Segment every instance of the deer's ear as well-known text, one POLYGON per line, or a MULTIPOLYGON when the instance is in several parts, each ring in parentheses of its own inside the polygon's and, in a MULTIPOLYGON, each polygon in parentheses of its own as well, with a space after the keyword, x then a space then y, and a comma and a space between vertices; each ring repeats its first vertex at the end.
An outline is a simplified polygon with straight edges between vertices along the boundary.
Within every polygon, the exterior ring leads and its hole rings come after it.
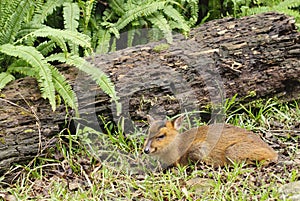
POLYGON ((184 115, 183 115, 179 117, 173 121, 173 127, 177 130, 179 130, 181 127, 184 119, 184 115))
POLYGON ((152 116, 148 115, 147 116, 147 120, 150 125, 153 124, 153 123, 155 120, 152 116))

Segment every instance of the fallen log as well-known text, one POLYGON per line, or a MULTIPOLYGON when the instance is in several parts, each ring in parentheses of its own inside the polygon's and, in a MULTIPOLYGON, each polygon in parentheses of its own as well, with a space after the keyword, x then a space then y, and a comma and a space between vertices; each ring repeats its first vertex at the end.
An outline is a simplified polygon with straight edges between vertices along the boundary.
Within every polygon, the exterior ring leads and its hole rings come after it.
MULTIPOLYGON (((106 116, 108 120, 117 122, 121 116, 125 118, 127 132, 131 131, 135 125, 130 123, 133 121, 139 126, 139 120, 144 119, 146 114, 150 113, 155 116, 168 115, 172 116, 181 112, 199 110, 212 104, 216 105, 222 104, 225 98, 232 98, 236 93, 240 97, 249 97, 243 100, 248 101, 260 98, 276 97, 286 100, 299 99, 300 85, 300 35, 296 29, 294 19, 285 15, 274 13, 260 14, 239 19, 229 18, 211 21, 191 31, 190 35, 187 39, 180 35, 174 35, 173 44, 168 46, 157 42, 137 46, 103 55, 96 55, 87 59, 110 76, 115 85, 122 107, 121 113, 117 114, 115 105, 110 100, 99 88, 84 75, 80 75, 74 68, 66 68, 61 70, 69 79, 77 93, 81 118, 81 123, 100 129, 98 115, 106 116)), ((52 138, 69 122, 64 119, 68 116, 72 117, 72 111, 65 112, 65 108, 62 104, 57 111, 52 112, 48 102, 41 98, 36 81, 28 77, 14 81, 0 92, 0 176, 15 163, 23 164, 34 157, 44 148, 53 144, 52 138)))

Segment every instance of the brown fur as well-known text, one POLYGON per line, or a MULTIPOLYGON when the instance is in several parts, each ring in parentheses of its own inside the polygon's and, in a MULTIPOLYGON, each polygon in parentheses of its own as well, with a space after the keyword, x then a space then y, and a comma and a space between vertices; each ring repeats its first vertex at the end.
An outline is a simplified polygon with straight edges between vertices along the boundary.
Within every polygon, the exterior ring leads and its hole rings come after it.
POLYGON ((212 165, 223 166, 232 162, 239 162, 244 161, 249 164, 255 163, 256 161, 261 162, 266 165, 272 162, 276 162, 278 157, 277 153, 256 134, 250 131, 228 124, 216 124, 194 128, 182 133, 178 131, 182 121, 183 117, 179 117, 174 122, 168 121, 163 122, 154 120, 150 115, 147 120, 150 124, 149 135, 144 144, 144 152, 151 155, 156 156, 160 160, 167 165, 187 165, 189 161, 195 162, 199 161, 203 161, 208 164, 212 165))

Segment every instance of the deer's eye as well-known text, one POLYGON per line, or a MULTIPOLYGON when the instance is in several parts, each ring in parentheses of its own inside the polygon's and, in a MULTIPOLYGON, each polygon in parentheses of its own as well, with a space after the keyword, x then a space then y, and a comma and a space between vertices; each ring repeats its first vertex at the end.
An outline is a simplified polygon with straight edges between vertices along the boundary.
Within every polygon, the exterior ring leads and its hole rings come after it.
POLYGON ((163 134, 158 136, 157 135, 156 139, 160 140, 164 138, 165 138, 165 134, 163 134))

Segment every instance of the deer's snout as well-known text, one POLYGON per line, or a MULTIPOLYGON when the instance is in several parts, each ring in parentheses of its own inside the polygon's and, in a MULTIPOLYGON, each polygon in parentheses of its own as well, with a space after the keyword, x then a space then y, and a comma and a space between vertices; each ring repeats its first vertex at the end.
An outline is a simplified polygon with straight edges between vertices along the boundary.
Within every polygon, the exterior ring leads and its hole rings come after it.
POLYGON ((146 154, 149 154, 150 153, 150 149, 146 147, 144 150, 145 155, 146 154))
POLYGON ((152 140, 147 140, 145 143, 144 148, 144 152, 145 154, 149 154, 150 153, 151 141, 152 140))

